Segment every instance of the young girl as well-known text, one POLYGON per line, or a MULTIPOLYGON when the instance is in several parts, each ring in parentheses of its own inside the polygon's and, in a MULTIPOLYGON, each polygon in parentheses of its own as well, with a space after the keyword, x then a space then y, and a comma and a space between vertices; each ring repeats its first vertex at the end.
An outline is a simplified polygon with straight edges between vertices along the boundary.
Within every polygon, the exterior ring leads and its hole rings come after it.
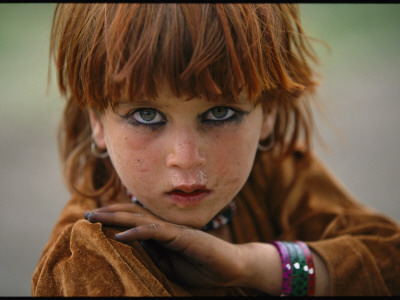
POLYGON ((309 97, 315 89, 314 73, 308 62, 317 60, 301 27, 296 5, 281 4, 64 4, 57 6, 52 31, 51 51, 56 63, 60 89, 67 99, 59 138, 60 152, 72 198, 63 211, 32 277, 32 296, 88 296, 289 295, 399 295, 400 229, 398 224, 364 206, 351 196, 311 151, 311 121, 309 97))

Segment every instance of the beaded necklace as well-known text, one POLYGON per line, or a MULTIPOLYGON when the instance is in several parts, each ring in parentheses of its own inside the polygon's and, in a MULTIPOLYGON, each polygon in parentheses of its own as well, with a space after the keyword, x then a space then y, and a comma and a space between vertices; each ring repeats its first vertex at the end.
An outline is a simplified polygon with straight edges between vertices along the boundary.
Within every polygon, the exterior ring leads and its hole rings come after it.
MULTIPOLYGON (((230 222, 234 215, 236 210, 236 204, 234 200, 232 200, 228 205, 226 209, 223 210, 204 226, 200 230, 204 231, 214 230, 230 222)), ((143 207, 145 206, 137 200, 131 193, 127 192, 128 195, 132 201, 133 202, 143 207)))

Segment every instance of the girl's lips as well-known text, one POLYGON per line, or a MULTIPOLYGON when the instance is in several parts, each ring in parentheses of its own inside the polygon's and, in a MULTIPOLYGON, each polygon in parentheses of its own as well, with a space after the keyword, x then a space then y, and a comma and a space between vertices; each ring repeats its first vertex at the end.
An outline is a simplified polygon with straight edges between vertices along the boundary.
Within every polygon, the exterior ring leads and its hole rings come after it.
POLYGON ((177 189, 166 193, 169 198, 174 202, 180 206, 183 207, 192 207, 196 206, 203 200, 211 193, 211 191, 206 189, 197 189, 190 191, 192 192, 187 192, 177 189))

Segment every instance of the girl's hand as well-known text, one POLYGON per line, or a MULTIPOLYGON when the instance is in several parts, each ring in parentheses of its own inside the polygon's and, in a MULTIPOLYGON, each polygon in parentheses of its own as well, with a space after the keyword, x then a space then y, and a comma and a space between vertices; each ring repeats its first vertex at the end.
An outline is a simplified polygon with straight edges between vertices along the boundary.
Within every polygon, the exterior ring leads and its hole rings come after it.
POLYGON ((91 222, 99 222, 103 224, 121 226, 131 228, 115 236, 119 242, 130 242, 139 240, 157 265, 168 277, 182 284, 194 287, 252 286, 255 282, 253 277, 257 273, 248 265, 253 254, 249 252, 251 244, 235 245, 215 237, 202 231, 185 226, 178 225, 167 222, 156 216, 146 209, 136 204, 117 204, 97 209, 90 213, 85 213, 85 218, 91 222))

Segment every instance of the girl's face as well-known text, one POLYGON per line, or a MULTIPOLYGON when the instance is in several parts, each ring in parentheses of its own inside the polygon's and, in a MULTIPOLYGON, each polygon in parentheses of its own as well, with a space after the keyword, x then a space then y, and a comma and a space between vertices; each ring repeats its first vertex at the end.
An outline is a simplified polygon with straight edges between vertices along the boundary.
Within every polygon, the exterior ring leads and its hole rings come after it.
POLYGON ((157 101, 144 100, 133 103, 120 101, 114 110, 109 107, 99 118, 90 110, 90 117, 94 140, 99 148, 106 148, 115 169, 124 185, 146 208, 167 221, 198 228, 202 227, 230 202, 243 186, 251 172, 259 140, 264 139, 271 133, 275 114, 264 115, 261 105, 255 107, 242 95, 238 104, 230 101, 212 102, 199 98, 186 101, 177 98, 165 89, 159 94, 157 101))

